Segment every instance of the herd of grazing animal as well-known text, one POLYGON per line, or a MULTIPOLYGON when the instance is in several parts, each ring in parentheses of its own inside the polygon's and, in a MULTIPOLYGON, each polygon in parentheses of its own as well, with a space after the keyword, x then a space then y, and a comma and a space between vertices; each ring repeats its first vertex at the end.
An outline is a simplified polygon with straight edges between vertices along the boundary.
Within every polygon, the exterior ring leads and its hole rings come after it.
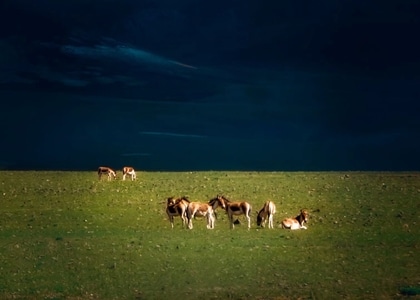
MULTIPOLYGON (((218 195, 207 202, 192 202, 186 197, 169 197, 166 201, 166 212, 172 228, 174 228, 174 218, 180 216, 183 228, 193 229, 193 219, 199 218, 206 218, 207 229, 214 229, 216 217, 215 211, 220 206, 227 213, 231 230, 238 221, 234 221, 234 216, 244 215, 247 221, 247 228, 251 229, 251 215, 252 207, 247 201, 231 201, 222 195, 218 195)), ((257 215, 257 226, 264 228, 267 222, 270 229, 274 228, 274 215, 276 212, 276 205, 271 201, 266 201, 263 206, 259 211, 257 215)), ((309 215, 307 209, 301 209, 299 214, 293 218, 286 218, 281 221, 280 228, 291 230, 308 229, 304 224, 308 222, 309 215)), ((100 166, 98 169, 98 177, 100 181, 104 174, 109 181, 113 179, 117 179, 117 172, 108 167, 100 166)), ((133 167, 125 166, 122 170, 123 175, 122 180, 125 180, 127 176, 130 176, 132 181, 136 180, 136 173, 133 167)))
MULTIPOLYGON (((251 215, 252 207, 248 202, 244 201, 233 202, 223 196, 219 195, 206 202, 192 202, 186 197, 182 197, 178 198, 174 197, 169 197, 166 202, 166 211, 172 228, 174 228, 174 218, 179 216, 182 221, 182 227, 192 229, 193 227, 192 221, 197 217, 202 217, 206 218, 207 229, 214 229, 215 220, 216 218, 215 211, 219 206, 226 211, 231 229, 234 229, 234 225, 237 221, 234 221, 234 216, 244 215, 247 221, 247 228, 251 229, 251 215)), ((268 228, 274 228, 274 215, 276 212, 276 207, 273 201, 266 201, 257 216, 257 226, 264 228, 267 221, 268 221, 268 228)), ((309 215, 307 210, 301 209, 300 213, 294 218, 286 218, 281 222, 280 227, 284 229, 296 230, 299 229, 308 229, 303 223, 307 223, 309 215)))

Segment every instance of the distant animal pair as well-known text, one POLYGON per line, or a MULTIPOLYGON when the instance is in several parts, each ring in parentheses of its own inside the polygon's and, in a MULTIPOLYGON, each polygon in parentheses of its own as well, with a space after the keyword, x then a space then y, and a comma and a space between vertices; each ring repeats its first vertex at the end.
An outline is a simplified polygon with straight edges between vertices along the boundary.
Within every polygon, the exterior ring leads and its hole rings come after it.
MULTIPOLYGON (((98 169, 98 178, 101 179, 102 175, 106 175, 108 180, 109 181, 113 179, 116 179, 117 177, 116 171, 108 167, 100 166, 98 169)), ((124 166, 122 170, 123 174, 123 175, 122 179, 125 180, 127 175, 131 176, 131 179, 132 181, 136 179, 136 173, 133 167, 124 166)))
MULTIPOLYGON (((275 204, 271 201, 265 201, 263 208, 259 212, 257 216, 257 225, 265 228, 265 224, 268 219, 268 228, 274 228, 273 219, 274 215, 276 212, 276 208, 275 204)), ((282 220, 281 224, 281 228, 286 229, 294 230, 301 229, 308 229, 303 223, 307 223, 309 215, 306 209, 301 209, 300 214, 294 218, 286 218, 282 220)))

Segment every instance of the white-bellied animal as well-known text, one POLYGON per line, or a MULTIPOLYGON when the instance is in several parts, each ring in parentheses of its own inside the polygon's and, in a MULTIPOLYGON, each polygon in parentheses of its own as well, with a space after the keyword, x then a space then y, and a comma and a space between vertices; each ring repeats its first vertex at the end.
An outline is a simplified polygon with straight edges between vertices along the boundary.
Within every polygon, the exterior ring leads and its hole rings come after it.
POLYGON ((207 223, 207 229, 214 229, 215 217, 213 207, 208 203, 194 202, 190 202, 188 206, 187 210, 188 228, 191 229, 193 228, 192 219, 196 217, 206 217, 207 223))
POLYGON ((121 179, 125 180, 127 175, 131 176, 131 179, 132 181, 136 179, 136 173, 133 167, 130 167, 126 166, 124 167, 123 168, 123 178, 121 179))
POLYGON ((301 209, 300 214, 294 218, 288 218, 284 219, 281 223, 281 227, 284 229, 296 230, 299 229, 307 229, 307 227, 303 224, 308 222, 309 213, 305 209, 301 209))
MULTIPOLYGON (((250 204, 248 202, 244 201, 240 201, 232 202, 225 197, 219 195, 215 198, 217 198, 219 203, 226 211, 228 215, 229 220, 231 229, 234 229, 234 223, 233 216, 244 215, 247 220, 248 225, 248 229, 250 229, 251 225, 251 218, 250 216, 252 208, 250 204)), ((211 201, 214 199, 210 200, 211 201)))
POLYGON ((106 167, 100 166, 98 169, 98 178, 101 179, 102 175, 107 175, 108 180, 115 179, 116 179, 117 176, 115 171, 112 169, 108 167, 106 167))
POLYGON ((182 221, 182 226, 183 228, 187 226, 187 213, 186 215, 187 208, 190 202, 186 197, 177 198, 173 197, 168 197, 167 200, 166 212, 168 216, 172 228, 174 228, 174 217, 179 216, 181 216, 180 217, 182 221))
POLYGON ((276 213, 276 207, 273 201, 266 201, 263 207, 259 212, 257 216, 257 226, 265 227, 265 224, 268 219, 268 228, 274 228, 273 221, 274 214, 276 213))

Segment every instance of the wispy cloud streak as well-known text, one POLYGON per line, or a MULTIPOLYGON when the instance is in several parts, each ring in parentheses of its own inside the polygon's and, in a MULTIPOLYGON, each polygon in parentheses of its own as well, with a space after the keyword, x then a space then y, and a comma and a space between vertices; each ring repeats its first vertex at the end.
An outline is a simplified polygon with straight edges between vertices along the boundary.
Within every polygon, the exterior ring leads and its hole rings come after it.
POLYGON ((151 156, 151 154, 149 153, 137 152, 139 153, 124 153, 120 155, 122 156, 151 156))
POLYGON ((143 131, 145 132, 140 132, 140 134, 145 135, 165 136, 171 137, 190 138, 204 138, 207 136, 191 134, 186 134, 167 132, 163 132, 147 131, 143 131))
POLYGON ((123 45, 115 45, 117 46, 101 44, 92 47, 72 45, 69 44, 61 46, 62 53, 69 55, 89 58, 98 60, 99 59, 118 60, 138 64, 146 64, 158 66, 175 67, 190 69, 197 69, 196 67, 160 56, 137 48, 123 45))

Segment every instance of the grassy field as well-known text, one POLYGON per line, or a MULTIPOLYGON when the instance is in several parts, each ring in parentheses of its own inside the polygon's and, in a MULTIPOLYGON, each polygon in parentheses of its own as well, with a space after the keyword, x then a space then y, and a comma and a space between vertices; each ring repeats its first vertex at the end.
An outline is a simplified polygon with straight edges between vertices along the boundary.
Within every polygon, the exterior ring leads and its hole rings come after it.
POLYGON ((0 171, 1 216, 0 221, 0 299, 261 299, 420 299, 420 250, 420 173, 349 172, 139 172, 137 181, 98 181, 96 172, 12 172, 0 171), (165 212, 165 199, 170 196, 186 196, 195 201, 207 201, 218 194, 223 194, 232 200, 245 200, 253 204, 252 228, 248 231, 243 218, 238 219, 242 222, 231 231, 225 213, 219 210, 214 231, 206 229, 205 220, 196 220, 192 230, 182 229, 179 217, 175 221, 175 229, 171 228, 165 212), (256 227, 256 214, 265 201, 270 199, 276 203, 275 229, 261 229, 256 227), (308 230, 288 231, 277 227, 282 218, 296 215, 302 207, 310 211, 308 230))

